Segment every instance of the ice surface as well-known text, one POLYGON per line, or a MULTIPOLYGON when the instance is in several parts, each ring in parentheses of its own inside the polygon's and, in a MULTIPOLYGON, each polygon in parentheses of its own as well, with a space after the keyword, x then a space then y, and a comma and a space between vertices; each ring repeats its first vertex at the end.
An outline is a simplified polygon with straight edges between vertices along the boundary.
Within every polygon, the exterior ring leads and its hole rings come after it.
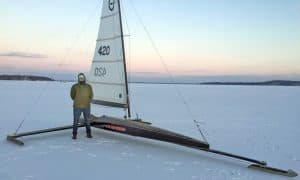
MULTIPOLYGON (((247 163, 182 147, 175 145, 116 134, 99 130, 93 130, 94 139, 86 139, 84 129, 80 130, 78 141, 71 140, 71 131, 59 132, 51 134, 24 138, 25 146, 21 147, 5 142, 6 135, 14 132, 20 122, 25 118, 25 122, 20 131, 34 130, 72 124, 72 102, 69 97, 69 89, 73 83, 51 82, 0 81, 1 116, 0 137, 0 180, 11 180, 96 179, 135 179, 140 180, 167 179, 190 180, 199 179, 288 179, 280 176, 268 174, 248 169, 247 163)), ((300 87, 267 87, 245 86, 213 86, 177 85, 191 108, 193 115, 200 123, 212 148, 248 156, 261 160, 266 160, 272 166, 286 169, 291 168, 300 173, 300 87)), ((174 85, 159 85, 131 84, 130 88, 132 95, 133 111, 138 112, 139 116, 157 126, 162 127, 193 137, 201 138, 190 115, 174 89, 174 85)), ((124 111, 93 106, 92 110, 94 114, 99 115, 106 114, 120 116, 124 116, 124 111)))

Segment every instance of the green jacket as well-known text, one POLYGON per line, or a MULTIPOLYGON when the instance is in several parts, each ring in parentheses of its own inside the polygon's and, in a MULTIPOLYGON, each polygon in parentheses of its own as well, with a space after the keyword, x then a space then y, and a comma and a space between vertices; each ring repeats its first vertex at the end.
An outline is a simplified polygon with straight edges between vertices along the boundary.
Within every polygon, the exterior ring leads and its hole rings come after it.
POLYGON ((91 85, 90 85, 86 83, 82 83, 84 84, 76 83, 78 84, 74 84, 71 89, 70 95, 74 103, 73 102, 73 107, 82 109, 90 107, 90 104, 93 98, 93 91, 91 85))

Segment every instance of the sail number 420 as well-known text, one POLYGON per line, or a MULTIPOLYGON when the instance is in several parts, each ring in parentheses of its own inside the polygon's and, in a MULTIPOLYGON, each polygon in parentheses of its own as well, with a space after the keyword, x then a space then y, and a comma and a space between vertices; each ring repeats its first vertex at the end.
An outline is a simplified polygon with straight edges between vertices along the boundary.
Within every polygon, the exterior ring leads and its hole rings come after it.
POLYGON ((99 55, 102 56, 108 56, 110 53, 110 46, 100 46, 99 50, 98 51, 99 55))

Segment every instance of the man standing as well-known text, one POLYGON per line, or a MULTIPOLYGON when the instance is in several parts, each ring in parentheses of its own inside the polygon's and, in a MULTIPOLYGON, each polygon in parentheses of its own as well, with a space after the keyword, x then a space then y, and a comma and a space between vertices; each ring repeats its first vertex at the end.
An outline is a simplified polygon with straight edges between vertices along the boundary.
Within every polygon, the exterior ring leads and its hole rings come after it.
POLYGON ((78 83, 74 84, 71 89, 70 95, 73 101, 73 113, 74 117, 73 128, 73 135, 72 139, 77 139, 77 132, 79 119, 82 113, 83 113, 84 119, 84 123, 86 127, 87 138, 92 138, 91 132, 90 121, 89 123, 90 111, 90 104, 93 98, 93 91, 91 85, 87 84, 85 75, 83 73, 79 73, 81 74, 78 74, 78 83))

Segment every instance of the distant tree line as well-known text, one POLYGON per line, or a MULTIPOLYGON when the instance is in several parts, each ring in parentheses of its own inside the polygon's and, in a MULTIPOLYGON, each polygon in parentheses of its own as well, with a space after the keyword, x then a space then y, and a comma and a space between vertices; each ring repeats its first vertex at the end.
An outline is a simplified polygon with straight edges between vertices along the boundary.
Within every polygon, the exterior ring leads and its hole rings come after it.
POLYGON ((31 81, 55 81, 54 79, 47 77, 41 76, 25 75, 0 75, 0 80, 19 80, 26 81, 24 80, 31 81))
POLYGON ((300 86, 300 81, 296 81, 280 80, 271 80, 273 81, 257 82, 210 82, 202 83, 200 84, 209 85, 245 85, 252 86, 250 85, 259 86, 300 86))

